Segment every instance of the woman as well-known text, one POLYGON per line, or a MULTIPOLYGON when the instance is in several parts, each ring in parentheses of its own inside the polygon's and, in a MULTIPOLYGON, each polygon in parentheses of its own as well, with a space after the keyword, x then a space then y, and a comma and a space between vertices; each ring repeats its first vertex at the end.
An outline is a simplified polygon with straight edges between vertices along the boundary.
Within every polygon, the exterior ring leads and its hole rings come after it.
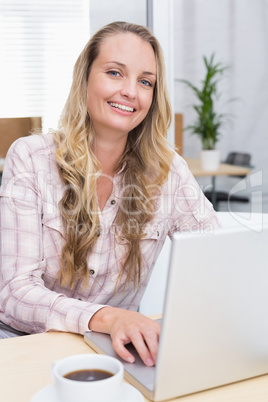
POLYGON ((167 145, 166 134, 172 116, 164 76, 164 64, 159 44, 147 28, 122 22, 107 25, 94 35, 80 55, 74 68, 73 83, 62 117, 59 130, 51 134, 20 139, 12 145, 6 159, 1 192, 1 272, 0 317, 3 336, 16 332, 31 333, 47 331, 68 331, 82 334, 87 330, 110 333, 116 352, 125 360, 133 362, 134 358, 124 345, 132 341, 145 364, 149 366, 155 364, 160 330, 159 324, 137 312, 138 307, 154 265, 167 235, 171 236, 173 232, 187 230, 211 230, 218 225, 212 206, 204 197, 183 160, 167 145))

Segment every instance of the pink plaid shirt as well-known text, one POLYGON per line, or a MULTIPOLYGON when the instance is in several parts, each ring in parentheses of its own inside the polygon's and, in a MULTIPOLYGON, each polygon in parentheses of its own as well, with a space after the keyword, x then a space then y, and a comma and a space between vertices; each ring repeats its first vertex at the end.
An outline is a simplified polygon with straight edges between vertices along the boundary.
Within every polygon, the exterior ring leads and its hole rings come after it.
POLYGON ((175 153, 168 179, 162 187, 158 202, 157 212, 152 222, 148 225, 145 238, 141 242, 141 248, 144 261, 140 287, 134 289, 131 283, 124 290, 124 278, 115 293, 114 288, 124 255, 126 246, 123 241, 115 240, 114 223, 117 212, 120 207, 120 198, 122 194, 121 177, 120 173, 113 177, 113 192, 104 209, 99 215, 101 232, 93 252, 88 258, 88 267, 90 274, 88 286, 83 290, 83 284, 78 283, 73 290, 61 286, 56 278, 59 268, 61 250, 65 240, 65 235, 57 204, 63 196, 64 188, 59 176, 54 155, 55 150, 52 135, 36 135, 20 139, 12 145, 6 158, 2 183, 0 190, 1 235, 0 242, 1 266, 0 301, 0 320, 18 330, 33 333, 56 330, 83 334, 88 328, 88 323, 93 314, 105 305, 114 306, 132 310, 137 310, 156 260, 165 241, 167 235, 171 236, 173 232, 198 230, 210 231, 219 226, 216 215, 211 205, 204 196, 183 159, 175 153))

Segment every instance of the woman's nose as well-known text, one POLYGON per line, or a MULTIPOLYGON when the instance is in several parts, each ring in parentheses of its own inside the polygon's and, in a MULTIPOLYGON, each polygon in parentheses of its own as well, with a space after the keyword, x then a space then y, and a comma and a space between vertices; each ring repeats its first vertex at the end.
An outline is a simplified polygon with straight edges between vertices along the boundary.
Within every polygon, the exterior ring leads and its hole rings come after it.
POLYGON ((121 95, 127 97, 131 99, 135 99, 137 95, 137 85, 136 80, 135 80, 128 79, 123 82, 121 90, 121 95))

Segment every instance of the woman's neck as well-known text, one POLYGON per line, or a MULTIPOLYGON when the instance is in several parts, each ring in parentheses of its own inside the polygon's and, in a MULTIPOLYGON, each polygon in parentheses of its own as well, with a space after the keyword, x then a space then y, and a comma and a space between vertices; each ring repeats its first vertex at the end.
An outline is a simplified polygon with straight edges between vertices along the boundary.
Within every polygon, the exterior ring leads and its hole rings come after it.
POLYGON ((118 163, 122 156, 125 148, 126 142, 126 138, 119 141, 115 141, 110 139, 111 138, 105 139, 96 137, 94 148, 94 152, 96 156, 102 167, 102 175, 98 178, 97 183, 97 194, 98 204, 101 212, 103 210, 112 192, 113 188, 113 177, 116 171, 118 163))
POLYGON ((126 139, 118 141, 103 140, 96 139, 94 147, 94 152, 103 169, 103 173, 113 175, 124 152, 126 144, 126 139))

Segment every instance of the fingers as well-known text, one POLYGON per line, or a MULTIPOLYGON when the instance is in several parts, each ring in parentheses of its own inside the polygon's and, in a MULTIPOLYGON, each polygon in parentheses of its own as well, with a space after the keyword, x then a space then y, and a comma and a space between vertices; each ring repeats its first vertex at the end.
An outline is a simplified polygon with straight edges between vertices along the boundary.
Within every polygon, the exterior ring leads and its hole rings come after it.
POLYGON ((127 349, 124 344, 122 340, 118 339, 114 339, 112 343, 114 349, 119 356, 124 360, 130 363, 134 363, 135 362, 135 358, 127 349))
POLYGON ((159 326, 159 330, 156 332, 150 332, 146 338, 145 339, 147 347, 149 351, 154 364, 156 364, 158 350, 159 340, 160 324, 159 326))
POLYGON ((160 324, 157 322, 137 312, 126 310, 120 308, 110 307, 106 306, 96 312, 91 319, 88 325, 91 330, 110 334, 113 344, 114 349, 121 358, 129 362, 133 363, 135 360, 134 356, 129 352, 125 346, 128 343, 132 342, 145 365, 150 366, 154 365, 156 363, 160 330, 160 324))
POLYGON ((133 339, 132 342, 134 345, 139 355, 143 361, 145 365, 150 366, 151 366, 155 365, 157 356, 158 343, 158 339, 155 334, 154 332, 147 337, 147 341, 145 341, 144 337, 140 334, 133 339))
POLYGON ((153 366, 156 362, 157 356, 159 335, 160 331, 160 325, 154 322, 146 317, 137 317, 141 319, 135 323, 135 326, 129 324, 124 327, 118 328, 118 331, 112 333, 111 335, 113 343, 113 346, 115 350, 121 358, 131 363, 133 363, 135 359, 134 357, 125 346, 127 343, 132 342, 138 353, 145 365, 149 366, 153 366))

